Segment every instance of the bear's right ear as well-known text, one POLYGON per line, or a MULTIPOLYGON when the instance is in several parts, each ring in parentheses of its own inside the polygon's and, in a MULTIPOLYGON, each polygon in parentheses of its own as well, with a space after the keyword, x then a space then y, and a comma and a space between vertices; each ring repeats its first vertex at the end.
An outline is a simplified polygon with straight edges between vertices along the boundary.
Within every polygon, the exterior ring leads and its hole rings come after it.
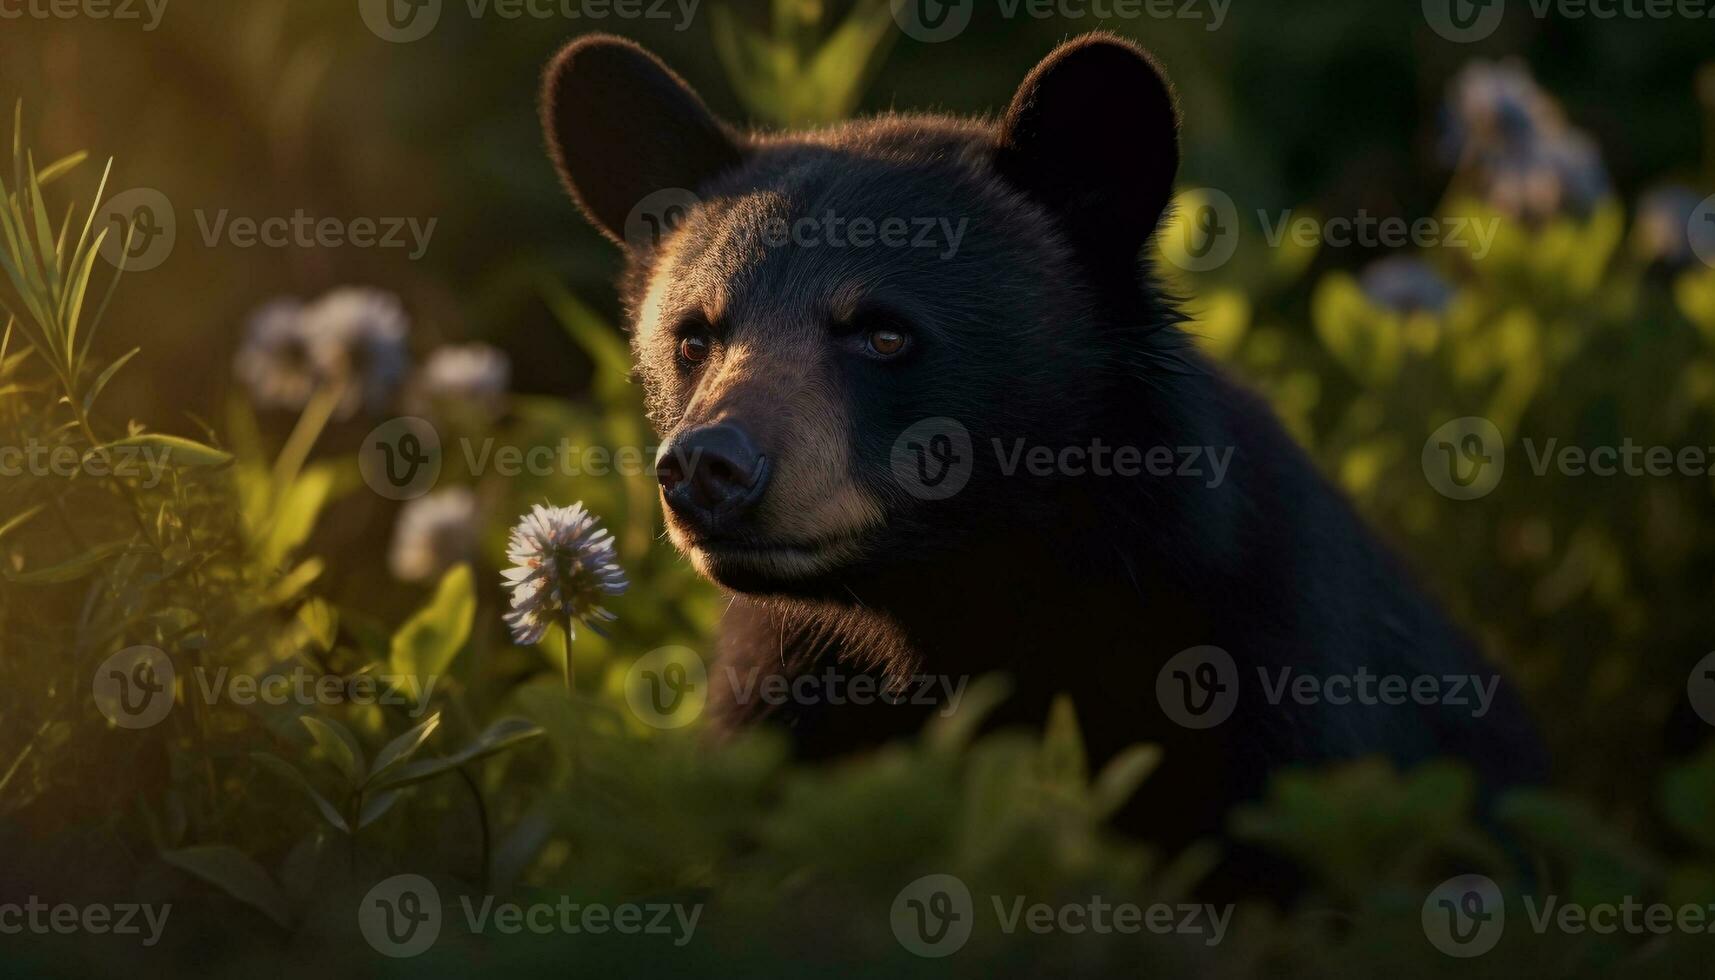
POLYGON ((551 155, 571 195, 594 224, 621 245, 627 245, 626 223, 633 210, 652 193, 672 189, 688 191, 743 161, 736 137, 707 109, 695 92, 660 60, 635 43, 615 36, 596 34, 573 41, 556 56, 546 70, 541 101, 542 117, 551 155))

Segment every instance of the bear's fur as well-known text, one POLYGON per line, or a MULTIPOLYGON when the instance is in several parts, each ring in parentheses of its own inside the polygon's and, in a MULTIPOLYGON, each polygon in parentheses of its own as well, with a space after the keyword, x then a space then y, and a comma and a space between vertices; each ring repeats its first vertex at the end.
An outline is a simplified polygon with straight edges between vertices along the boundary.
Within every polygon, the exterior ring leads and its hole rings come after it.
POLYGON ((573 42, 547 70, 543 109, 551 151, 574 197, 597 225, 628 248, 625 294, 637 361, 655 423, 668 441, 713 422, 744 426, 773 469, 743 532, 715 538, 668 514, 669 534, 695 565, 733 593, 712 678, 726 720, 784 724, 805 756, 833 756, 913 733, 936 707, 906 704, 762 703, 753 686, 772 674, 1011 676, 1013 693, 996 720, 1040 725, 1055 695, 1071 694, 1095 764, 1143 740, 1165 745, 1165 763, 1119 821, 1170 843, 1219 832, 1227 808, 1259 793, 1270 769, 1378 753, 1405 765, 1443 754, 1467 760, 1489 789, 1542 776, 1541 752, 1521 704, 1504 682, 1483 718, 1457 707, 1270 704, 1257 670, 1318 675, 1476 675, 1488 684, 1496 673, 1418 587, 1278 424, 1268 407, 1198 352, 1138 257, 1169 203, 1178 161, 1178 111, 1169 85, 1147 53, 1114 36, 1090 35, 1063 45, 1032 71, 999 121, 898 114, 786 135, 739 133, 714 118, 681 80, 635 44, 603 35, 573 42), (1230 468, 1216 487, 1206 460, 1200 477, 1007 474, 1012 448, 1086 446, 1230 449, 1230 468), (1179 651, 1210 644, 1228 652, 1239 670, 1239 702, 1227 722, 1199 731, 1172 722, 1156 696, 1163 665, 1179 651), (968 484, 946 500, 911 493, 893 469, 900 434, 925 419, 957 419, 973 446, 968 484), (965 219, 957 249, 832 245, 829 219, 965 219), (639 202, 672 188, 696 192, 681 221, 657 241, 625 236, 639 202), (876 357, 877 330, 908 337, 903 355, 876 357), (779 240, 805 217, 819 221, 817 238, 779 240), (705 360, 683 357, 688 335, 708 342, 705 360))

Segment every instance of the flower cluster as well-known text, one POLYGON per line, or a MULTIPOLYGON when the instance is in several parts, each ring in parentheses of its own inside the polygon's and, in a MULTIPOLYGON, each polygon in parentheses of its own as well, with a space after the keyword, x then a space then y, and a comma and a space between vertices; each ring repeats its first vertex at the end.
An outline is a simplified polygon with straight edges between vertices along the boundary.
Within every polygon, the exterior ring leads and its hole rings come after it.
POLYGON ((441 346, 431 353, 413 380, 412 402, 419 411, 430 411, 447 404, 465 404, 477 407, 490 416, 499 415, 503 409, 510 382, 511 363, 503 351, 483 343, 441 346))
POLYGON ((407 502, 400 510, 389 553, 389 567, 395 576, 404 581, 422 581, 439 575, 455 564, 470 559, 476 553, 480 527, 477 496, 468 487, 450 487, 407 502))
POLYGON ((1455 294, 1455 288, 1424 260, 1409 256, 1391 256, 1372 263, 1360 274, 1360 286, 1371 301, 1381 308, 1404 314, 1419 312, 1441 313, 1445 311, 1455 294))
POLYGON ((599 604, 605 596, 622 595, 629 583, 619 566, 613 536, 579 502, 567 508, 535 504, 512 531, 507 554, 514 567, 502 571, 504 584, 512 590, 511 611, 504 615, 516 642, 527 646, 541 641, 552 624, 564 624, 570 642, 574 621, 599 630, 593 623, 616 618, 599 604))
POLYGON ((333 290, 312 304, 286 298, 270 301, 251 318, 244 343, 235 357, 235 371, 260 406, 300 410, 318 390, 333 389, 340 393, 335 415, 347 419, 361 408, 372 412, 382 410, 408 369, 407 337, 410 323, 397 296, 371 288, 347 287, 333 290))
POLYGON ((1559 104, 1538 86, 1522 63, 1476 61, 1466 66, 1450 84, 1444 154, 1490 204, 1512 216, 1535 221, 1563 213, 1585 215, 1609 189, 1608 176, 1595 143, 1587 134, 1569 125, 1559 104))

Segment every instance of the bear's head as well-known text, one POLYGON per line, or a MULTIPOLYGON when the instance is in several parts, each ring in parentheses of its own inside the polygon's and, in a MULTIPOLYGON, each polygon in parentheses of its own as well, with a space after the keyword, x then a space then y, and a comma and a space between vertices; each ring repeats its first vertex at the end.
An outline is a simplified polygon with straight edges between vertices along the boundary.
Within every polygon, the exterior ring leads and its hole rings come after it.
POLYGON ((657 467, 670 537, 703 573, 739 592, 793 595, 856 595, 868 579, 933 578, 937 559, 1007 527, 1024 528, 1059 500, 1054 481, 1006 476, 1016 448, 1069 445, 1097 430, 1118 389, 1129 389, 1173 315, 1151 286, 1138 256, 1167 207, 1178 160, 1178 114, 1170 87, 1152 59, 1129 41, 1093 34, 1061 46, 1028 74, 999 122, 893 114, 802 134, 741 134, 712 115, 685 82, 636 44, 608 36, 583 37, 566 48, 547 70, 542 108, 550 149, 575 200, 593 223, 627 251, 625 293, 637 366, 663 446, 657 467))

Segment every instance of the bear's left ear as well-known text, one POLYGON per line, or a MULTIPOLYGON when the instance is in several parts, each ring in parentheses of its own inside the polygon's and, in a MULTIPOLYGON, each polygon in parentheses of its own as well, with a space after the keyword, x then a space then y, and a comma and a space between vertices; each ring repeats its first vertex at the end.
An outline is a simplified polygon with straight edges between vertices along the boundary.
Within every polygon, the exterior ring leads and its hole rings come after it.
POLYGON ((1092 260, 1130 272, 1168 204, 1179 161, 1179 115, 1172 87, 1151 56, 1137 45, 1109 34, 1090 34, 1061 45, 1030 72, 1015 95, 1000 128, 994 163, 1006 179, 1060 216, 1075 244, 1092 260))

